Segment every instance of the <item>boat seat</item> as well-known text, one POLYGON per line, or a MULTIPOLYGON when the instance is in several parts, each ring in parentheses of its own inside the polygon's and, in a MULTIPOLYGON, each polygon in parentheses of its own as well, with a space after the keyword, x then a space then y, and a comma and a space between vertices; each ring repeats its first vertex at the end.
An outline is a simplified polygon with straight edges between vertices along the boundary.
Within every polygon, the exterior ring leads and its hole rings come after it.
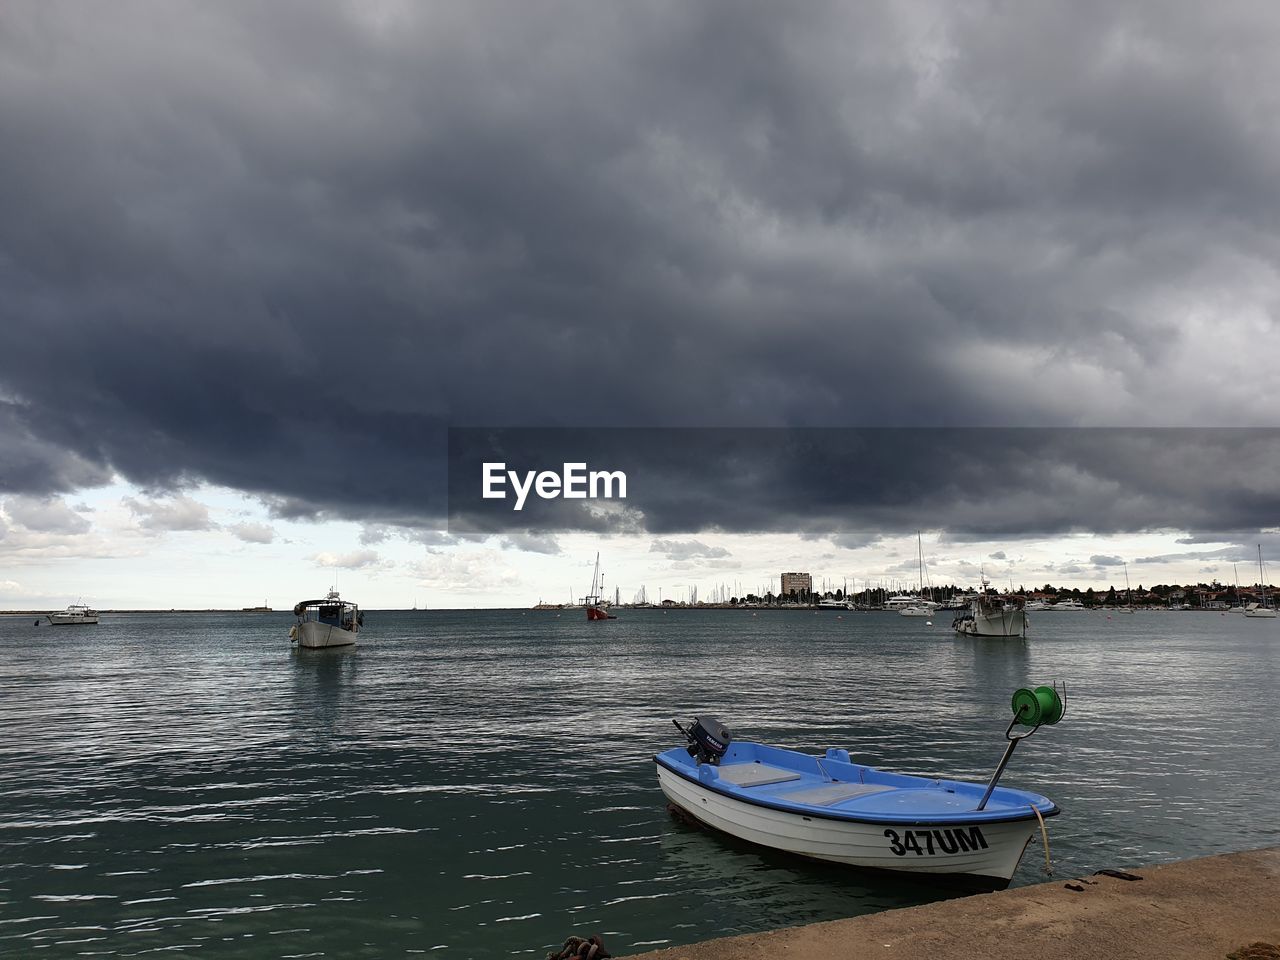
POLYGON ((722 765, 718 769, 718 778, 741 787, 761 786, 800 779, 800 774, 786 769, 756 762, 722 765))
POLYGON ((819 806, 827 806, 849 799, 886 791, 894 788, 883 785, 852 783, 831 783, 823 786, 787 792, 778 794, 778 798, 797 803, 819 806))

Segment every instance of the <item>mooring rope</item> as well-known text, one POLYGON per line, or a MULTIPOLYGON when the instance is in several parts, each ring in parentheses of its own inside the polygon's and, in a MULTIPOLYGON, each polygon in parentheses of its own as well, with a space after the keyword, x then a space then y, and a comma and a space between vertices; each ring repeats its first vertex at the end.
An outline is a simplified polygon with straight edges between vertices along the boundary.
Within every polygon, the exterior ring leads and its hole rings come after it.
POLYGON ((572 936, 566 940, 562 949, 548 954, 547 960, 603 960, 612 956, 605 950, 601 938, 597 935, 593 935, 589 938, 584 938, 572 936))
POLYGON ((1035 814, 1039 823, 1045 856, 1046 870, 1047 875, 1052 876, 1052 869, 1050 857, 1050 849, 1046 826, 1043 818, 1039 811, 1034 804, 1030 804, 1031 808, 1035 814))

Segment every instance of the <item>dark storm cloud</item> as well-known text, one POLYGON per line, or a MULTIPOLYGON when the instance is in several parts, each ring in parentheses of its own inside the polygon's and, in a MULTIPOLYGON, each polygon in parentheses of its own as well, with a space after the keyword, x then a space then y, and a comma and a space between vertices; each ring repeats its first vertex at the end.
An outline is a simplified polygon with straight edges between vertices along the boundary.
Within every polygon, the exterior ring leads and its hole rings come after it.
MULTIPOLYGON (((112 475, 95 450, 86 451, 39 436, 30 424, 26 409, 22 405, 0 399, 0 491, 24 494, 44 494, 65 492, 108 483, 112 475)), ((0 363, 4 362, 4 351, 0 351, 0 363)))
MULTIPOLYGON (((112 470, 157 493, 203 479, 263 496, 277 517, 339 516, 415 530, 444 515, 443 428, 449 425, 1265 423, 1280 397, 1252 360, 1275 337, 1277 13, 1268 7, 1222 11, 1193 4, 986 5, 813 3, 784 13, 764 4, 378 4, 121 2, 94 18, 80 4, 19 0, 0 22, 0 330, 0 440, 0 488, 36 495, 102 483, 112 470)), ((963 510, 961 532, 1077 528, 1209 524, 1209 496, 1237 488, 1201 476, 1137 485, 1143 470, 1177 469, 1176 451, 1154 451, 1145 465, 1116 450, 1116 465, 1016 464, 1013 483, 971 470, 945 484, 941 503, 963 510)), ((925 457, 923 473, 866 515, 867 523, 925 524, 911 490, 938 487, 925 457)), ((675 495, 646 504, 646 524, 656 532, 703 529, 710 514, 675 495)), ((713 514, 723 529, 753 529, 770 502, 742 493, 713 514)), ((847 501, 819 494, 811 509, 783 505, 778 520, 809 529, 847 501)), ((783 464, 760 464, 740 478, 743 492, 799 480, 783 464)), ((1241 507, 1274 506, 1255 490, 1241 507)))
MULTIPOLYGON (((561 429, 450 431, 450 529, 460 533, 578 529, 620 532, 641 529, 660 535, 697 531, 787 531, 832 537, 837 544, 855 549, 867 542, 866 530, 903 534, 918 529, 944 530, 956 542, 1092 531, 1102 533, 1145 530, 1238 531, 1256 530, 1280 520, 1280 489, 1271 479, 1280 473, 1280 429, 915 429, 671 430, 643 429, 589 432, 561 429), (519 474, 560 468, 580 458, 590 470, 624 471, 628 479, 625 501, 543 499, 531 494, 518 512, 509 486, 505 498, 483 498, 482 463, 500 463, 519 474)), ((1098 554, 1088 562, 1099 566, 1123 561, 1098 554)))

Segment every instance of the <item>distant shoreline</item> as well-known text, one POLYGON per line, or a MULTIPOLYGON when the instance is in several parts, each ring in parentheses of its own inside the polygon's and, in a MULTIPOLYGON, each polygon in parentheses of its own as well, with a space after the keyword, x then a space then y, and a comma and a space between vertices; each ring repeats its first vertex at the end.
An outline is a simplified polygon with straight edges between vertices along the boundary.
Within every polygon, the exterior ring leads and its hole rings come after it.
MULTIPOLYGON (((670 606, 630 607, 624 606, 612 608, 624 613, 651 611, 699 612, 717 610, 730 610, 743 612, 822 613, 848 614, 893 613, 891 609, 879 609, 865 610, 828 607, 824 608, 798 605, 772 606, 753 606, 722 604, 702 604, 697 606, 670 606)), ((294 615, 290 607, 268 611, 233 608, 146 608, 142 609, 99 609, 99 615, 144 614, 236 614, 251 616, 294 615)), ((544 607, 469 607, 403 608, 366 608, 367 613, 436 613, 440 612, 499 611, 546 613, 581 612, 584 608, 580 606, 544 607)), ((1162 607, 1134 607, 1136 612, 1185 613, 1231 613, 1234 609, 1222 610, 1195 607, 1181 610, 1162 607)), ((59 612, 46 609, 0 611, 0 617, 46 617, 51 613, 59 612)), ((1093 614, 1114 612, 1119 609, 1099 606, 1076 612, 1093 614)), ((957 611, 940 611, 940 617, 957 611)))

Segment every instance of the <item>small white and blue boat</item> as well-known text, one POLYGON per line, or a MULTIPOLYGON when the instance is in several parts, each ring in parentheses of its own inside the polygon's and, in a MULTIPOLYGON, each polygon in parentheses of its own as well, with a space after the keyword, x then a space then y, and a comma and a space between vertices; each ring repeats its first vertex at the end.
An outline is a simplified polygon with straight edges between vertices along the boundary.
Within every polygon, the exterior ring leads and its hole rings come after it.
MULTIPOLYGON (((1043 827, 1043 820, 1061 812, 1052 800, 1031 792, 995 786, 1018 740, 1031 734, 1011 735, 1019 716, 1015 694, 1015 720, 1006 736, 1011 745, 989 785, 892 773, 852 761, 844 749, 829 749, 823 757, 732 738, 726 728, 713 718, 698 716, 688 728, 676 724, 690 741, 689 746, 671 749, 655 756, 660 787, 673 806, 701 823, 751 843, 811 858, 865 868, 978 878, 995 886, 1008 884, 1032 836, 1043 827)), ((1062 714, 1059 700, 1055 718, 1049 712, 1028 727, 1057 721, 1062 714)))

